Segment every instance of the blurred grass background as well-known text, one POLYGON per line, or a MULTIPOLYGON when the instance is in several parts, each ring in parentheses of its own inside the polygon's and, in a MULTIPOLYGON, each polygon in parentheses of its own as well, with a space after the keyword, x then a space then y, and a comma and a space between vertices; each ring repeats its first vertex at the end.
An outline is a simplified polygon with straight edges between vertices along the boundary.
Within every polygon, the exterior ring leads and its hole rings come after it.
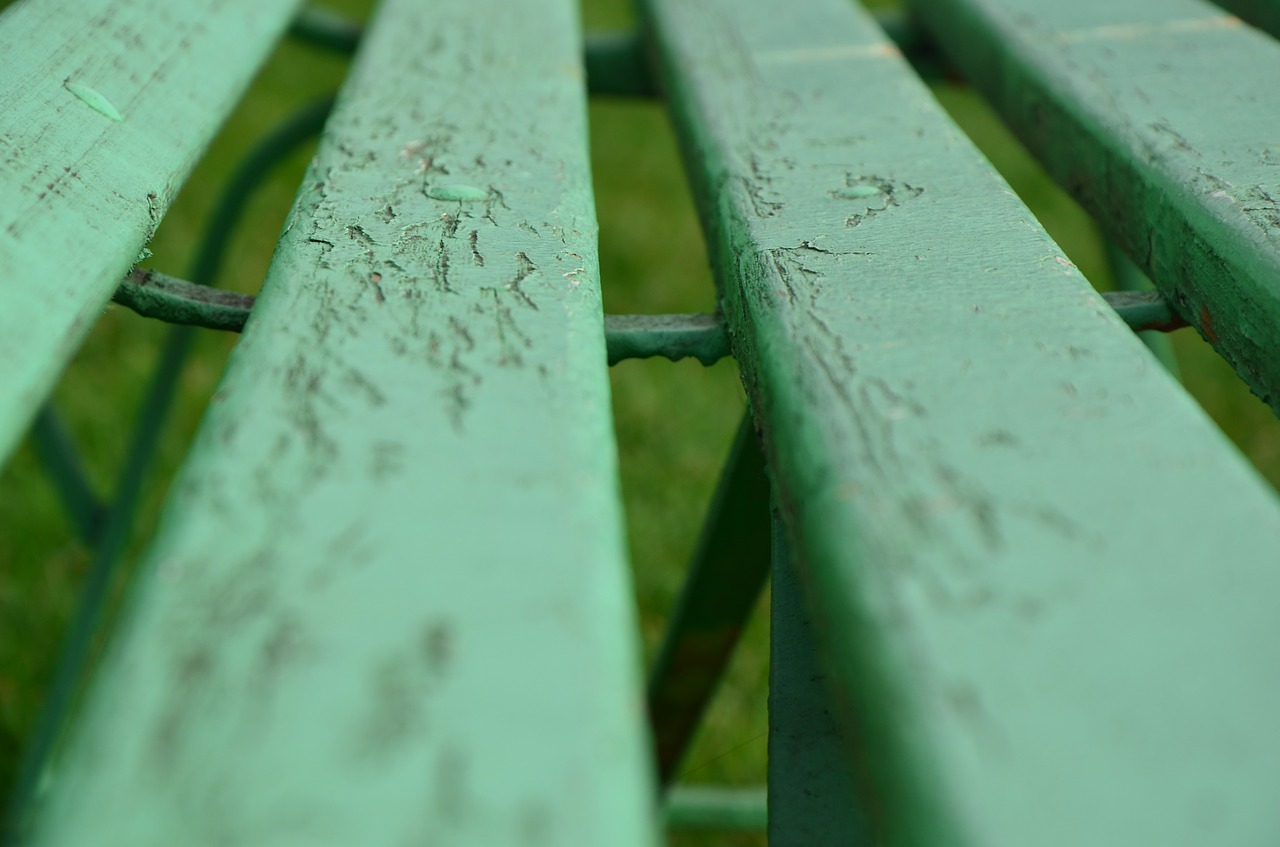
MULTIPOLYGON (((696 363, 626 362, 612 370, 624 500, 647 659, 651 657, 681 582, 712 488, 745 402, 732 362, 705 369, 696 363)), ((660 103, 600 100, 591 102, 591 139, 601 231, 601 266, 606 309, 612 313, 712 311, 713 290, 702 241, 669 126, 660 103)), ((77 541, 28 443, 0 474, 0 790, 10 782, 24 739, 33 725, 90 553, 77 541)), ((227 175, 258 137, 296 108, 338 88, 347 60, 288 41, 281 45, 182 192, 153 241, 148 266, 177 275, 188 273, 202 226, 227 175)), ((112 488, 132 420, 168 328, 110 306, 56 389, 56 403, 82 448, 92 481, 104 496, 112 488)), ((684 768, 687 781, 752 784, 764 781, 768 661, 767 598, 763 598, 731 670, 684 768)), ((941 102, 999 168, 1087 277, 1104 290, 1112 286, 1102 245, 1089 218, 1047 178, 971 91, 947 82, 934 87, 941 102)), ((1174 342, 1185 385, 1272 485, 1280 484, 1280 424, 1193 331, 1176 333, 1174 342)), ((154 529, 163 495, 191 438, 236 338, 205 331, 182 380, 181 395, 158 451, 130 549, 130 562, 154 529)), ((300 150, 260 187, 232 244, 218 284, 236 290, 254 292, 263 277, 279 230, 313 148, 300 150)), ((626 0, 583 0, 587 28, 622 28, 632 23, 626 0)), ((763 835, 677 836, 676 845, 761 845, 763 835)), ((331 0, 322 5, 364 18, 371 0, 331 0)))

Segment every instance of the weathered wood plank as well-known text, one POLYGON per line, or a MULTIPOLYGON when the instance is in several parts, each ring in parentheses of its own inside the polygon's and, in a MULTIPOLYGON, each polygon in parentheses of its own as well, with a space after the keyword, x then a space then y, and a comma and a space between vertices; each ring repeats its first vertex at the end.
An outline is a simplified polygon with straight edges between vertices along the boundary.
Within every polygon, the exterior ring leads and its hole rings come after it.
POLYGON ((169 0, 33 0, 10 7, 0 19, 0 42, 6 45, 0 75, 0 281, 0 358, 5 364, 0 386, 0 465, 6 459, 65 364, 143 248, 195 162, 299 6, 299 0, 225 0, 219 3, 174 3, 169 0))
POLYGON ((572 1, 387 0, 364 40, 234 359, 175 492, 122 627, 54 787, 36 844, 155 845, 256 844, 643 845, 651 843, 657 814, 644 727, 635 622, 625 563, 611 426, 576 10, 572 1))
POLYGON ((707 229, 728 324, 795 546, 797 571, 812 600, 843 726, 854 741, 868 815, 880 841, 892 845, 1258 844, 1274 840, 1280 824, 1271 789, 1280 779, 1280 676, 1272 649, 1280 634, 1272 599, 1280 590, 1280 515, 1275 497, 1104 303, 937 105, 867 18, 841 0, 796 2, 780 17, 765 0, 648 0, 648 17, 707 229))
POLYGON ((1280 78, 1280 43, 1205 0, 1137 0, 1125 3, 1091 0, 1063 4, 1041 0, 932 0, 915 4, 920 18, 973 83, 983 91, 1028 146, 1216 349, 1228 360, 1256 394, 1280 411, 1280 142, 1271 116, 1280 112, 1280 86, 1253 82, 1280 78))

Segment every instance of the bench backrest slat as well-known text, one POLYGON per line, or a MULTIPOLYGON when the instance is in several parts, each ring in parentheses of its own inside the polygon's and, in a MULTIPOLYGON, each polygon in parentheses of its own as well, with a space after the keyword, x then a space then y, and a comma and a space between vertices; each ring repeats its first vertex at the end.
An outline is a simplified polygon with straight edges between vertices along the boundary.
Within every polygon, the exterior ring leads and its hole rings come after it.
POLYGON ((7 47, 0 71, 0 239, 0 362, 0 465, 7 458, 64 367, 151 235, 179 187, 300 5, 300 0, 232 0, 222 3, 174 3, 169 0, 50 0, 13 5, 0 19, 0 41, 7 47))
POLYGON ((1197 327, 1260 397, 1280 411, 1280 265, 1280 142, 1274 116, 1280 113, 1280 86, 1257 81, 1280 79, 1280 43, 1205 0, 1160 0, 1057 2, 1050 0, 932 0, 916 3, 920 16, 963 71, 987 96, 1052 174, 1098 219, 1100 225, 1149 275, 1188 322, 1197 327))
POLYGON ((842 0, 795 1, 782 16, 767 0, 651 0, 644 4, 702 213, 730 330, 829 665, 840 719, 854 745, 868 811, 884 842, 899 845, 1199 844, 1198 822, 1211 813, 1218 843, 1263 843, 1275 822, 1272 788, 1280 779, 1280 733, 1259 733, 1280 715, 1274 645, 1280 637, 1273 599, 1280 590, 1280 510, 1275 497, 1104 303, 938 106, 868 17, 842 0))
POLYGON ((626 568, 609 400, 576 5, 572 0, 385 0, 365 38, 289 220, 262 293, 186 467, 65 762, 57 771, 36 844, 266 844, 270 843, 512 845, 518 844, 649 845, 655 836, 649 752, 643 736, 637 633, 626 568))

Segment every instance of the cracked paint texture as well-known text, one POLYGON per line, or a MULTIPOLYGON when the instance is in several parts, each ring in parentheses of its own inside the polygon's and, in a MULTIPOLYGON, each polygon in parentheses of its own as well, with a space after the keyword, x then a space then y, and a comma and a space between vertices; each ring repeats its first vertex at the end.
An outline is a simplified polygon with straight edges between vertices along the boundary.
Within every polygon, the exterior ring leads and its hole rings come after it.
MULTIPOLYGON (((876 844, 913 845, 1198 844, 1212 830, 1215 843, 1266 843, 1280 827, 1268 791, 1280 778, 1280 684, 1271 650, 1280 629, 1269 598, 1279 589, 1280 510, 1274 495, 1093 290, 894 52, 869 17, 840 0, 813 0, 770 15, 765 2, 650 0, 645 6, 708 238, 724 313, 789 532, 842 732, 876 844)), ((1054 16, 1120 14, 1139 5, 1153 18, 1160 4, 975 0, 969 5, 1034 7, 1027 28, 1054 16)), ((770 818, 807 790, 802 758, 791 772, 771 774, 770 818)), ((856 843, 848 831, 788 841, 780 829, 777 844, 856 843)), ((957 42, 979 45, 979 28, 955 25, 957 42)), ((1220 38, 1239 29, 1215 24, 1195 37, 1220 38)), ((1245 223, 1256 236, 1272 225, 1260 212, 1245 223)), ((1168 137, 1160 142, 1170 159, 1184 155, 1168 137)), ((1091 84, 1084 61, 1069 83, 1091 84)), ((968 0, 939 0, 923 10, 961 6, 968 0)))
POLYGON ((383 2, 298 195, 263 289, 184 471, 66 765, 53 775, 55 789, 36 844, 77 844, 88 831, 95 845, 247 844, 648 845, 654 840, 647 758, 639 707, 637 638, 625 563, 612 434, 575 6, 566 0, 531 2, 383 2))
POLYGON ((175 194, 300 5, 300 0, 235 0, 176 4, 162 0, 48 0, 12 5, 0 17, 0 37, 8 58, 0 67, 0 219, 0 362, 0 466, 4 463, 121 280, 146 253, 145 246, 175 194))

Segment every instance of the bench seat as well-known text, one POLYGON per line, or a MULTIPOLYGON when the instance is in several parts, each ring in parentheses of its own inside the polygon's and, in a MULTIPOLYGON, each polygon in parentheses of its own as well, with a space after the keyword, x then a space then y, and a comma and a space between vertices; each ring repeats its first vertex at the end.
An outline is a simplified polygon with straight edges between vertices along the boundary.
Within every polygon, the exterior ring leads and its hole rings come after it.
MULTIPOLYGON (((764 823, 773 847, 1262 844, 1280 835, 1272 788, 1280 782, 1280 675, 1272 653, 1280 634, 1280 502, 946 115, 872 15, 842 0, 697 0, 642 0, 637 33, 582 39, 574 0, 382 0, 365 33, 323 14, 304 21, 316 43, 359 48, 283 230, 260 296, 202 302, 243 335, 178 479, 87 696, 20 808, 15 840, 30 845, 383 845, 644 847, 662 842, 661 820, 764 823), (627 356, 720 357, 736 358, 750 404, 650 682, 645 715, 606 367, 627 356), (604 316, 586 126, 584 67, 601 93, 666 97, 704 228, 720 308, 711 316, 604 316), (679 791, 681 758, 769 573, 773 572, 768 792, 679 791)), ((1247 68, 1280 70, 1280 44, 1203 1, 1050 4, 1044 0, 914 0, 933 37, 1164 293, 1131 297, 1152 325, 1193 324, 1275 409, 1280 392, 1280 233, 1271 196, 1273 90, 1245 84, 1247 68)), ((132 267, 203 147, 299 7, 291 0, 185 5, 34 0, 0 17, 0 33, 34 59, 5 65, 9 133, 1 136, 0 355, 16 365, 0 386, 0 460, 32 419, 94 316, 126 275, 141 308, 184 309, 197 286, 132 267)))

